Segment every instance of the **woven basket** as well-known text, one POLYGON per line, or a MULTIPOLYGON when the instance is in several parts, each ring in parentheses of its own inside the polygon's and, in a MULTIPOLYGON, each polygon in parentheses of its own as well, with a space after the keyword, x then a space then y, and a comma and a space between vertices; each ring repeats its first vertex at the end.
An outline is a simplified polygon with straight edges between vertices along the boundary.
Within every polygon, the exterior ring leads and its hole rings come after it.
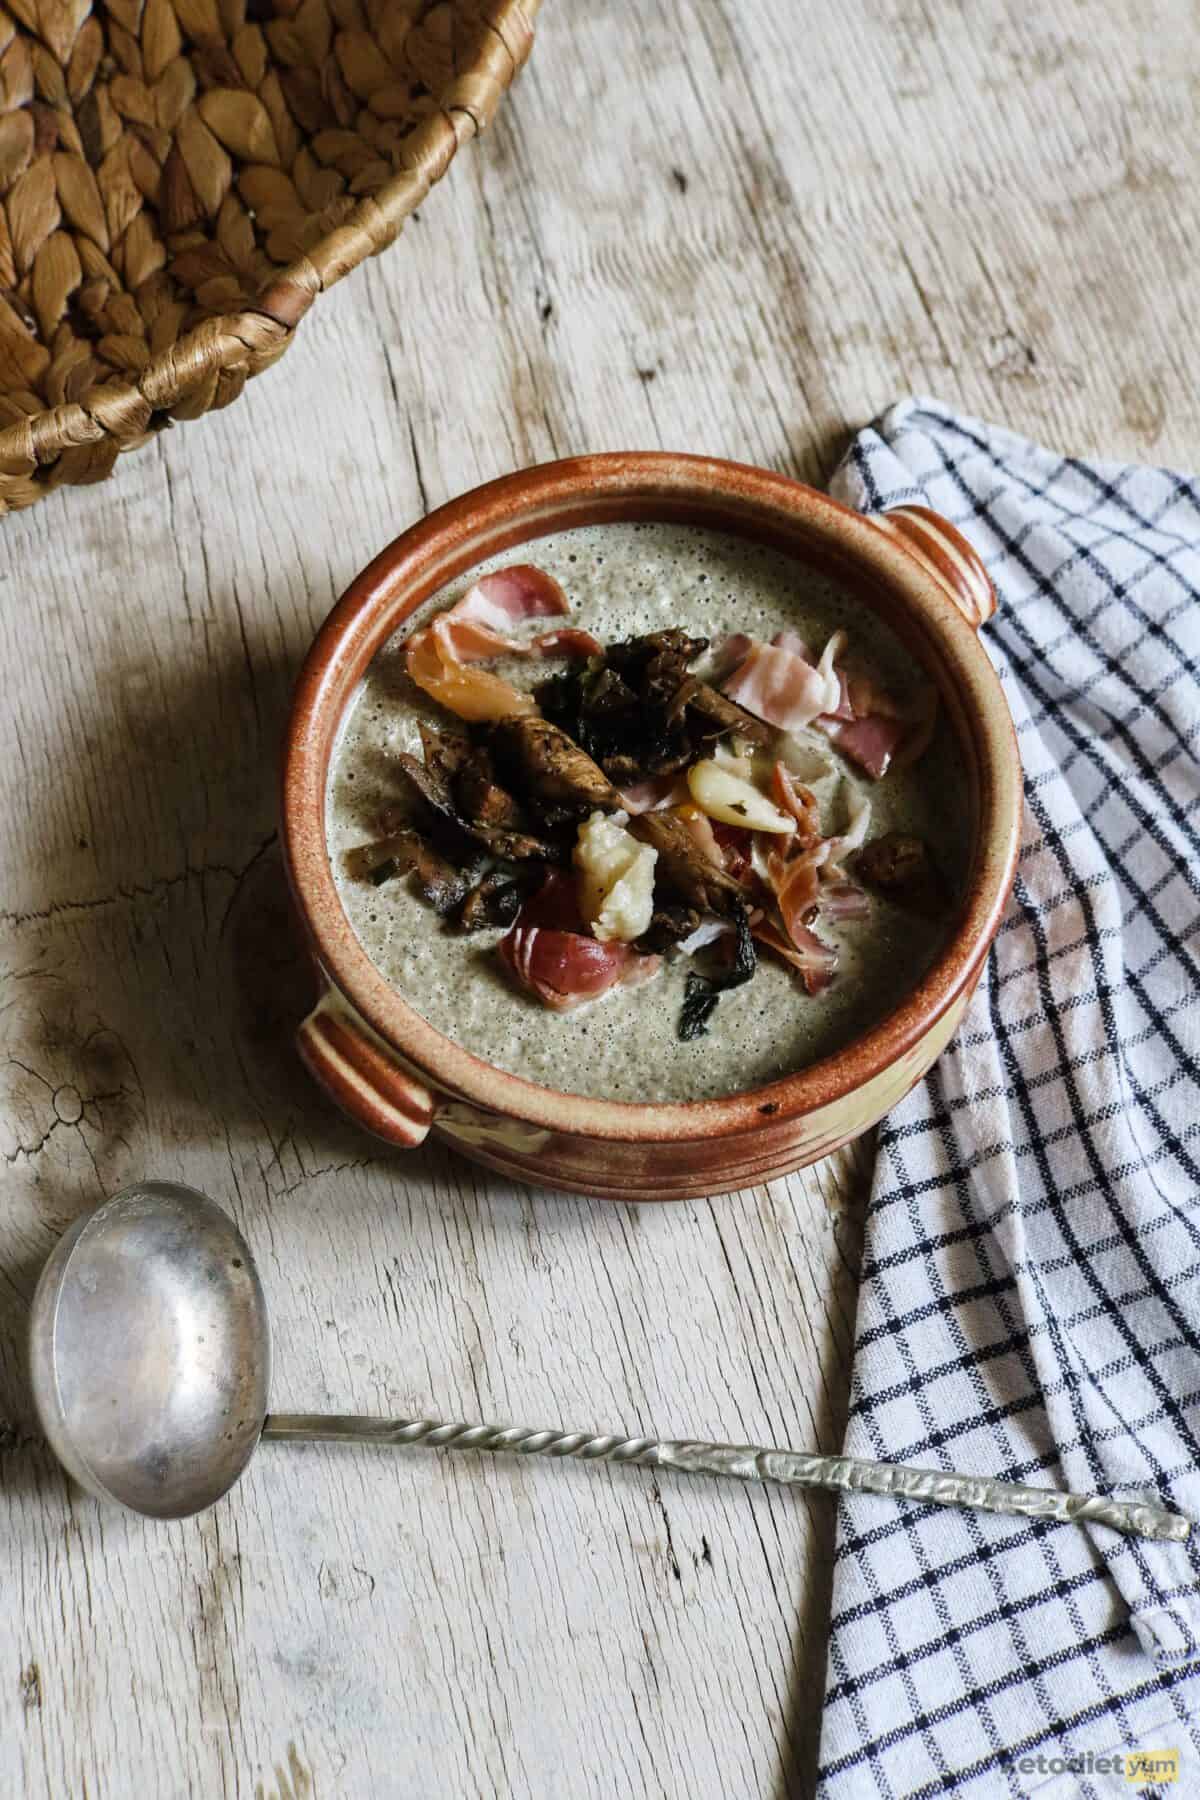
POLYGON ((190 420, 237 399, 246 380, 278 359, 316 295, 391 242, 463 142, 485 126, 530 48, 538 0, 105 0, 5 0, 0 28, 0 511, 28 506, 57 485, 107 478, 119 453, 142 444, 171 420, 190 420))

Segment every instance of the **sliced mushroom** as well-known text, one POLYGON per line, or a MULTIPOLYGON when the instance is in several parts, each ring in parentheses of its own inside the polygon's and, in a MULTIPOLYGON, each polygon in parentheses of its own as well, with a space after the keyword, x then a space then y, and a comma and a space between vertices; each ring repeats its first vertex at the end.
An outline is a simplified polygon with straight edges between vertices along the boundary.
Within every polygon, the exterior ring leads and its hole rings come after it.
POLYGON ((467 894, 455 916, 455 923, 464 933, 489 927, 509 926, 517 919, 529 884, 509 871, 497 869, 485 875, 467 894))
POLYGON ((689 713, 698 717, 702 723, 698 736, 705 738, 732 732, 758 746, 768 746, 774 734, 768 725, 706 683, 697 681, 687 699, 689 713))
POLYGON ((522 829, 525 823, 518 802, 496 779, 492 758, 486 747, 481 745, 470 750, 456 772, 453 790, 459 813, 466 821, 491 828, 510 830, 522 829))
POLYGON ((741 890, 738 883, 706 855, 685 823, 669 811, 645 813, 630 820, 628 830, 658 852, 656 874, 660 884, 685 904, 702 912, 730 917, 741 900, 741 890))
POLYGON ((401 752, 395 756, 395 765, 408 782, 428 820, 431 834, 437 838, 440 848, 460 862, 470 855, 470 844, 483 845, 496 856, 515 861, 534 860, 553 862, 561 859, 561 848, 528 833, 464 817, 446 786, 429 767, 407 753, 401 752))
POLYGON ((456 867, 416 830, 410 827, 395 832, 386 839, 350 852, 346 862, 351 873, 365 877, 378 887, 403 874, 411 874, 418 891, 442 915, 448 914, 461 902, 474 874, 456 867))
POLYGON ((491 729, 491 745, 503 772, 510 772, 519 791, 548 806, 578 815, 595 809, 611 811, 620 809, 620 797, 603 771, 563 730, 542 717, 524 716, 502 720, 491 729))
POLYGON ((435 727, 426 721, 420 721, 418 727, 426 767, 441 784, 448 789, 472 752, 471 742, 465 734, 435 727))
MULTIPOLYGON (((656 903, 649 926, 637 943, 637 949, 661 953, 683 943, 696 932, 702 923, 701 913, 693 907, 672 903, 656 903)), ((723 929, 718 924, 713 929, 723 929)))
POLYGON ((874 839, 865 845, 854 860, 854 871, 862 882, 903 908, 928 918, 936 918, 945 914, 949 901, 947 885, 925 841, 913 835, 893 832, 874 839))
POLYGON ((618 671, 625 680, 637 685, 653 666, 656 674, 671 672, 676 686, 688 668, 708 647, 709 639, 692 637, 678 628, 669 628, 662 631, 644 634, 609 645, 605 653, 607 666, 618 671))

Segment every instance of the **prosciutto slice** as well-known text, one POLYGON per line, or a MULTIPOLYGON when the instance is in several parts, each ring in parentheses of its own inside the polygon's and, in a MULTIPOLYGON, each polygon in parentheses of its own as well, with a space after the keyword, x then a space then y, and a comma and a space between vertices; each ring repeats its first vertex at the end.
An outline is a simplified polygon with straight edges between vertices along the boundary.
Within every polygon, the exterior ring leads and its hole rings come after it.
POLYGON ((489 574, 477 581, 450 611, 449 616, 480 624, 502 633, 531 618, 567 615, 571 608, 562 586, 545 571, 532 564, 517 564, 489 574))
MULTIPOLYGON (((733 674, 722 683, 722 692, 750 712, 785 731, 801 730, 840 704, 842 684, 832 665, 845 644, 845 633, 837 632, 830 638, 820 661, 815 667, 803 653, 783 643, 766 644, 755 641, 733 674)), ((781 634, 791 642, 795 634, 781 634)))
POLYGON ((820 819, 818 803, 811 790, 801 783, 783 761, 776 761, 772 772, 771 785, 772 797, 779 808, 797 819, 797 832, 793 844, 795 849, 802 850, 810 847, 820 838, 820 819))
POLYGON ((706 670, 704 679, 718 686, 738 668, 749 652, 755 641, 751 636, 741 633, 734 633, 728 635, 713 647, 704 666, 706 670))
POLYGON ((555 580, 533 565, 516 565, 480 578, 454 606, 441 613, 410 638, 406 651, 407 673, 427 694, 464 719, 492 720, 537 710, 532 699, 491 673, 474 671, 468 666, 500 656, 591 656, 602 648, 592 634, 575 627, 558 627, 524 644, 510 636, 513 627, 532 618, 562 616, 570 610, 566 595, 555 580))
POLYGON ((458 717, 470 721, 493 721, 519 714, 533 714, 537 709, 531 695, 521 692, 491 672, 469 667, 457 657, 452 641, 439 633, 436 620, 432 626, 415 634, 406 648, 405 663, 408 674, 417 686, 458 717))
POLYGON ((515 565, 480 578, 454 606, 444 611, 411 637, 406 648, 406 667, 411 679, 427 693, 462 719, 482 721, 536 712, 534 700, 490 672, 473 670, 470 666, 500 656, 591 656, 602 648, 593 635, 575 626, 557 627, 524 644, 510 635, 513 627, 530 619, 561 616, 569 611, 568 599, 559 584, 535 565, 515 565))
POLYGON ((842 866, 845 858, 863 845, 870 824, 872 809, 871 802, 864 797, 852 793, 849 810, 849 822, 843 832, 827 840, 829 855, 823 873, 824 879, 835 882, 845 881, 845 872, 842 866))
POLYGON ((836 969, 837 951, 808 927, 800 927, 798 938, 788 939, 771 920, 763 919, 752 927, 754 938, 798 971, 808 994, 815 995, 828 986, 836 969))
POLYGON ((585 658, 603 653, 603 646, 593 634, 579 627, 565 627, 546 632, 533 640, 531 651, 546 658, 557 656, 574 656, 585 658))
POLYGON ((815 723, 839 752, 865 770, 874 779, 880 779, 890 767, 905 767, 916 761, 929 744, 936 723, 937 697, 935 688, 925 687, 910 704, 904 704, 875 684, 869 677, 842 674, 839 707, 815 723))
POLYGON ((837 665, 847 646, 846 632, 834 632, 815 665, 803 639, 794 630, 782 630, 768 643, 742 638, 726 640, 738 653, 737 665, 721 684, 726 696, 787 733, 815 725, 840 753, 878 780, 891 768, 914 763, 928 746, 936 721, 936 691, 928 687, 909 704, 899 701, 866 676, 848 673, 837 665))
POLYGON ((678 817, 708 861, 718 867, 724 867, 725 859, 712 821, 694 805, 686 804, 679 809, 678 817))
POLYGON ((829 855, 828 843, 818 842, 813 848, 798 855, 788 856, 784 853, 776 852, 769 856, 767 863, 768 875, 788 936, 796 946, 802 946, 807 933, 807 924, 817 909, 820 893, 820 872, 829 855))
POLYGON ((870 915, 871 909, 870 897, 862 887, 847 879, 843 881, 826 882, 822 884, 819 900, 820 917, 836 923, 861 919, 870 915))
MULTIPOLYGON (((753 831, 721 822, 710 822, 712 835, 717 846, 721 860, 727 872, 744 887, 751 884, 753 876, 753 854, 755 835, 753 831)), ((768 842, 778 843, 778 839, 763 833, 768 842)))
POLYGON ((663 776, 651 777, 646 780, 618 790, 622 808, 632 816, 663 809, 674 804, 685 804, 689 797, 686 783, 679 775, 673 773, 663 776))
POLYGON ((661 968, 661 957, 641 955, 622 942, 601 943, 582 932, 573 880, 561 872, 551 870, 539 891, 527 901, 513 927, 496 947, 501 958, 516 980, 550 1010, 568 1011, 597 999, 618 985, 636 986, 654 977, 661 968))
POLYGON ((498 946, 499 954, 520 983, 546 1007, 557 1012, 571 1010, 595 1000, 617 985, 638 986, 658 973, 662 958, 641 955, 620 942, 603 943, 581 934, 540 927, 524 927, 518 921, 498 946))
POLYGON ((855 763, 874 779, 881 779, 891 765, 910 727, 904 720, 872 713, 864 718, 847 721, 834 717, 817 719, 816 723, 839 752, 855 763))
POLYGON ((460 601, 436 617, 431 627, 439 636, 444 648, 460 662, 467 663, 502 656, 594 655, 602 649, 597 638, 577 627, 558 628, 544 633, 526 643, 512 637, 513 628, 532 619, 568 615, 570 602, 558 582, 534 565, 515 565, 485 576, 471 586, 460 601))
POLYGON ((795 781, 783 763, 777 763, 773 775, 773 790, 780 805, 792 804, 799 825, 796 837, 784 848, 773 848, 766 861, 767 875, 789 938, 810 961, 814 955, 811 926, 817 915, 833 923, 863 918, 870 912, 870 900, 862 888, 849 879, 842 864, 844 858, 863 843, 871 815, 870 801, 852 795, 850 820, 842 834, 821 839, 818 805, 810 791, 795 781))

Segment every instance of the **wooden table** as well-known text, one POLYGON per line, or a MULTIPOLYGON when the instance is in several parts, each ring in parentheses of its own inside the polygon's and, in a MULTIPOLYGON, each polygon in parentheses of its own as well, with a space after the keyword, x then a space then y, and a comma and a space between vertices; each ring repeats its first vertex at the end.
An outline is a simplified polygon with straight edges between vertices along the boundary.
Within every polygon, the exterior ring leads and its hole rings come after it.
POLYGON ((508 1187, 442 1152, 391 1155, 337 1119, 305 1079, 288 1047, 303 984, 281 892, 272 789, 290 683, 312 632, 358 565, 423 510, 509 467, 577 451, 660 445, 712 451, 825 480, 851 430, 904 391, 923 389, 1076 450, 1194 460, 1194 95, 1200 57, 1184 8, 1060 0, 1043 7, 874 0, 850 10, 758 0, 550 1, 533 61, 487 142, 465 153, 394 251, 320 304, 284 362, 232 409, 129 458, 113 485, 61 495, 2 526, 4 725, 0 983, 0 1434, 5 1556, 0 1628, 0 1791, 5 1795, 518 1796, 803 1794, 812 1781, 833 1518, 826 1501, 618 1471, 270 1446, 229 1500, 195 1522, 155 1526, 103 1509, 70 1488, 34 1437, 21 1360, 25 1316, 39 1266, 59 1231, 104 1195, 147 1173, 199 1185, 234 1212, 260 1260, 276 1331, 275 1402, 836 1445, 844 1412, 863 1155, 736 1197, 655 1211, 508 1187))

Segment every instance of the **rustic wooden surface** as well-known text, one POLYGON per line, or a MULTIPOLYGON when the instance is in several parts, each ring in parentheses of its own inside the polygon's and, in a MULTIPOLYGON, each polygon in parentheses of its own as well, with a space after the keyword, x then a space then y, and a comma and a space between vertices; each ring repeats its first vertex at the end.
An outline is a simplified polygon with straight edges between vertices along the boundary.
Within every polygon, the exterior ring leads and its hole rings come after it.
POLYGON ((464 155, 394 251, 319 305, 288 357, 234 408, 126 460, 115 485, 55 497, 0 532, 4 725, 0 972, 0 1437, 5 1575, 0 1621, 0 1793, 62 1795, 788 1795, 808 1792, 817 1729, 833 1513, 823 1500, 581 1468, 266 1447, 233 1497, 197 1522, 154 1526, 101 1509, 68 1486, 34 1438, 21 1362, 24 1322, 38 1267, 60 1230, 103 1195, 146 1173, 197 1184, 232 1209, 260 1260, 276 1329, 276 1404, 423 1412, 835 1446, 845 1403, 861 1156, 731 1200, 643 1210, 519 1191, 442 1154, 388 1155, 335 1118, 298 1071, 287 1044, 303 987, 283 908, 274 833, 273 766, 290 683, 310 635, 356 567, 422 510, 506 468, 575 451, 644 446, 703 448, 823 480, 851 429, 903 392, 922 388, 1076 450, 1195 460, 1193 104, 1200 57, 1185 5, 872 0, 848 10, 756 0, 551 1, 534 59, 489 140, 464 155))

